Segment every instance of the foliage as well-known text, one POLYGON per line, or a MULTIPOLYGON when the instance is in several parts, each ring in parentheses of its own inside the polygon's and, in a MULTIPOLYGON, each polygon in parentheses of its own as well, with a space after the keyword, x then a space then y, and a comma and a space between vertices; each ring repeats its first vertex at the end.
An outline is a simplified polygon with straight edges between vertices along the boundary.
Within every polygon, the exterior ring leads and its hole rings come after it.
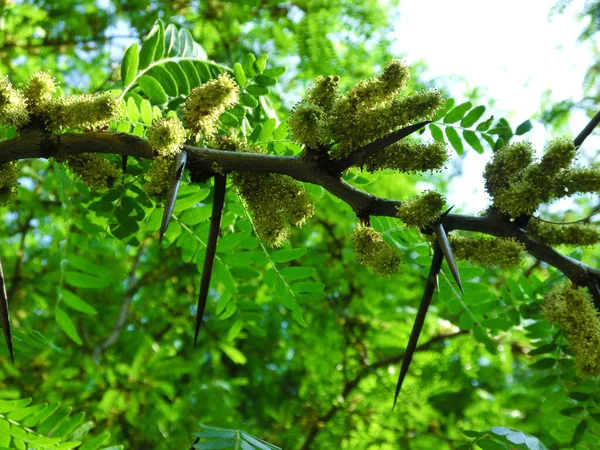
MULTIPOLYGON (((21 91, 6 84, 8 104, 20 113, 3 116, 1 157, 10 162, 12 148, 41 148, 50 162, 30 158, 22 167, 15 187, 12 166, 5 165, 9 198, 18 192, 18 202, 8 205, 0 229, 7 242, 0 248, 14 331, 15 365, 2 364, 0 386, 16 398, 34 397, 37 403, 64 404, 92 415, 100 432, 87 442, 130 448, 365 448, 451 449, 456 448, 594 448, 600 428, 600 392, 595 378, 581 378, 580 362, 586 334, 573 346, 579 314, 548 316, 548 297, 560 306, 567 302, 561 270, 592 289, 598 264, 596 224, 586 224, 586 240, 566 239, 579 232, 555 233, 534 217, 505 217, 492 208, 480 217, 442 213, 443 196, 433 191, 410 202, 383 199, 384 194, 406 199, 417 195, 414 172, 441 170, 447 156, 444 139, 461 155, 468 145, 496 162, 518 145, 510 141, 531 129, 527 120, 513 130, 505 119, 484 118, 486 108, 448 100, 441 106, 439 94, 413 94, 415 81, 401 100, 394 96, 405 83, 406 68, 396 60, 373 78, 356 79, 369 66, 369 77, 378 70, 374 56, 329 78, 328 69, 346 54, 320 48, 333 38, 313 31, 342 10, 346 19, 357 13, 371 27, 380 23, 370 2, 334 2, 328 14, 323 1, 297 3, 309 12, 293 27, 288 5, 271 5, 263 14, 284 17, 271 23, 273 31, 287 23, 292 33, 305 28, 319 43, 300 41, 299 46, 312 56, 293 69, 300 80, 318 77, 289 118, 272 91, 286 74, 282 62, 298 48, 292 47, 271 57, 242 51, 244 39, 266 43, 267 25, 243 37, 241 22, 255 6, 249 3, 205 2, 200 8, 222 18, 238 17, 219 43, 203 31, 221 25, 212 19, 199 20, 189 29, 158 21, 151 27, 145 14, 126 14, 133 23, 146 23, 147 38, 127 48, 116 80, 95 97, 64 96, 39 72, 21 91), (452 232, 435 294, 394 413, 390 411, 393 389, 432 258, 429 241, 446 235, 443 227, 452 232), (215 180, 233 172, 224 195, 220 236, 213 256, 207 239, 217 195, 215 180), (207 252, 215 260, 204 312, 194 306, 207 252), (163 222, 162 200, 174 193, 173 215, 161 245, 156 238, 163 222), (172 160, 186 153, 188 168, 177 191, 172 160), (453 264, 448 252, 456 253, 464 296, 451 279, 453 264), (206 59, 220 45, 230 51, 224 65, 206 59), (436 142, 407 137, 426 125, 436 142), (203 324, 194 348, 191 329, 195 314, 203 324), (569 258, 544 245, 588 245, 592 248, 562 248, 569 258), (100 168, 110 168, 104 183, 88 177, 100 168), (276 226, 276 249, 263 229, 274 222, 276 226), (416 98, 403 118, 386 117, 416 98), (362 141, 355 125, 376 123, 362 141), (342 116, 345 134, 336 129, 333 115, 342 116), (57 124, 53 108, 70 119, 57 124), (405 213, 406 228, 396 217, 400 209, 405 213), (393 157, 404 148, 410 154, 403 159, 393 157), (41 134, 45 145, 29 145, 41 134), (401 273, 393 276, 402 255, 401 273), (85 105, 74 115, 71 105, 85 105), (111 152, 129 157, 120 162, 111 152), (471 235, 476 230, 495 238, 471 235), (431 124, 413 124, 431 117, 431 124)), ((17 429, 35 426, 33 418, 45 408, 35 406, 23 417, 7 415, 17 429)), ((503 167, 497 179, 513 183, 520 178, 503 167)), ((586 296, 588 324, 597 322, 596 311, 586 296)), ((545 159, 518 170, 544 169, 545 159)), ((194 8, 193 4, 175 2, 173 8, 194 8)), ((106 25, 114 18, 98 13, 106 25)), ((359 46, 352 58, 364 56, 359 46)), ((430 179, 438 191, 444 184, 430 179)), ((86 442, 78 448, 98 448, 86 442)))
MULTIPOLYGON (((110 434, 105 432, 94 437, 87 436, 89 432, 93 427, 93 421, 83 422, 86 414, 82 412, 71 416, 72 407, 61 407, 60 403, 30 405, 32 399, 1 399, 0 404, 0 444, 2 448, 31 449, 62 449, 79 448, 83 450, 113 450, 122 449, 122 446, 107 447, 103 445, 109 440, 110 434)), ((10 396, 10 392, 6 391, 2 393, 10 396)))

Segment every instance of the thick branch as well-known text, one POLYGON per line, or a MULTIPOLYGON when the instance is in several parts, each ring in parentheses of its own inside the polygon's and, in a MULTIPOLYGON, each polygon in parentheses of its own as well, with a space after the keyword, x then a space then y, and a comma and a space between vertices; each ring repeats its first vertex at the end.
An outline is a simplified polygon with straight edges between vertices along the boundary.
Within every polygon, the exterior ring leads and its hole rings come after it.
MULTIPOLYGON (((333 175, 308 158, 223 151, 191 146, 184 146, 188 156, 188 167, 192 173, 203 174, 211 173, 215 163, 226 173, 236 171, 280 174, 289 176, 297 180, 319 185, 349 205, 358 217, 377 216, 396 217, 397 208, 403 202, 377 197, 357 189, 333 175)), ((89 152, 110 153, 145 158, 155 158, 154 154, 146 140, 133 135, 109 132, 94 132, 74 134, 53 135, 31 130, 12 140, 0 142, 0 164, 24 158, 44 158, 89 152)), ((528 252, 536 258, 558 269, 576 284, 588 287, 594 296, 596 305, 600 310, 600 270, 563 255, 531 238, 512 221, 492 210, 487 216, 469 216, 451 213, 444 219, 444 226, 447 231, 459 230, 484 233, 496 237, 512 237, 525 244, 528 252)))

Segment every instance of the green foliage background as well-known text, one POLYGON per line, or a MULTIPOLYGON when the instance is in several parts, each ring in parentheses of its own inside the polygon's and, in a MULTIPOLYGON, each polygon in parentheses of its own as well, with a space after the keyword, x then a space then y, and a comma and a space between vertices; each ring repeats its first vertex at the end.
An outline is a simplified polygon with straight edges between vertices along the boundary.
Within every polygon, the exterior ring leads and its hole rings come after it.
MULTIPOLYGON (((208 307, 197 347, 192 344, 192 325, 211 207, 211 184, 186 184, 180 191, 173 222, 160 249, 156 238, 162 212, 140 188, 142 175, 149 162, 131 161, 124 185, 103 193, 92 192, 56 162, 30 161, 23 167, 18 202, 5 209, 0 224, 0 255, 6 276, 15 335, 16 363, 12 365, 4 348, 0 376, 0 430, 5 420, 22 421, 43 409, 19 413, 25 405, 10 400, 32 398, 35 404, 59 404, 86 414, 64 437, 73 441, 91 431, 85 448, 168 449, 190 448, 201 423, 224 428, 243 429, 285 449, 455 449, 470 441, 462 432, 505 425, 535 435, 550 448, 594 448, 600 432, 600 393, 596 380, 577 379, 564 337, 540 316, 541 299, 561 277, 555 271, 529 260, 517 270, 484 269, 460 263, 466 294, 461 300, 444 276, 420 341, 433 343, 417 353, 394 413, 391 409, 393 388, 431 257, 429 247, 419 235, 391 219, 373 219, 373 225, 406 254, 402 273, 390 279, 377 278, 356 263, 349 236, 357 221, 352 211, 318 187, 308 186, 318 207, 315 215, 302 230, 294 230, 289 246, 275 251, 265 247, 255 238, 247 212, 231 188, 228 192, 208 307)), ((274 153, 297 153, 300 149, 286 141, 282 95, 295 94, 318 74, 338 73, 348 85, 373 74, 388 61, 386 10, 369 1, 277 1, 138 2, 40 1, 13 4, 4 1, 0 43, 0 71, 19 84, 34 70, 46 69, 62 80, 64 90, 100 90, 118 81, 121 53, 114 34, 146 35, 157 17, 188 29, 210 59, 228 66, 247 61, 247 53, 268 54, 268 68, 288 66, 271 96, 263 96, 248 121, 261 129, 254 139, 274 153)), ((373 193, 404 200, 417 192, 418 175, 350 173, 346 180, 373 193)), ((140 97, 128 102, 128 118, 116 129, 142 135, 148 123, 140 97)), ((467 105, 461 115, 440 122, 452 146, 460 153, 468 148, 453 127, 474 105, 467 105)), ((511 139, 513 131, 502 121, 488 133, 478 132, 492 147, 498 137, 511 139)), ((594 266, 600 265, 595 249, 561 249, 594 266)), ((486 152, 474 132, 463 133, 472 123, 458 130, 473 149, 486 152)), ((428 182, 443 187, 445 174, 427 177, 428 182)), ((223 69, 206 63, 210 75, 223 69)), ((416 76, 411 87, 421 86, 416 76)), ((483 441, 480 448, 495 448, 483 441)))

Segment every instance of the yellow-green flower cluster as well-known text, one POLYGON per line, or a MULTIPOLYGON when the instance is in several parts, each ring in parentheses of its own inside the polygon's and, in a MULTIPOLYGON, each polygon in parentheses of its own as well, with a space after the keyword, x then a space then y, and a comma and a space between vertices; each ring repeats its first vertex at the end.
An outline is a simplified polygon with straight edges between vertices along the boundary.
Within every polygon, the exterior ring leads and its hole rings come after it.
POLYGON ((389 63, 381 74, 377 77, 359 81, 347 94, 348 101, 356 108, 366 110, 376 106, 388 103, 405 87, 410 77, 410 69, 403 64, 401 60, 396 59, 389 63))
POLYGON ((57 87, 56 80, 49 74, 45 72, 36 72, 30 78, 22 93, 15 89, 6 78, 0 79, 0 123, 13 125, 19 128, 29 123, 31 114, 33 118, 32 126, 46 129, 53 132, 58 132, 68 129, 76 129, 90 131, 101 129, 107 127, 110 121, 118 119, 122 114, 123 108, 122 101, 110 93, 103 93, 63 98, 55 98, 57 87))
POLYGON ((107 127, 111 120, 116 120, 122 116, 122 102, 113 93, 99 93, 90 95, 86 94, 75 97, 74 96, 53 100, 50 104, 47 113, 48 118, 47 125, 48 130, 53 131, 59 131, 67 129, 79 129, 89 131, 94 131, 107 127))
POLYGON ((539 162, 534 162, 533 151, 530 143, 522 142, 508 145, 498 150, 486 167, 484 174, 486 189, 493 199, 495 207, 502 213, 514 218, 523 215, 532 215, 538 208, 540 204, 555 198, 559 198, 579 192, 595 192, 600 191, 600 169, 577 169, 571 167, 576 157, 576 149, 571 141, 564 139, 560 139, 551 142, 546 149, 544 155, 539 162))
POLYGON ((148 144, 161 156, 166 156, 175 155, 181 151, 186 139, 186 133, 182 123, 178 118, 172 117, 166 117, 154 121, 149 129, 147 134, 148 144))
POLYGON ((373 108, 367 110, 355 107, 346 97, 337 102, 331 115, 331 139, 338 144, 331 152, 333 157, 338 158, 345 156, 364 145, 386 135, 399 128, 413 122, 431 119, 443 104, 443 97, 438 91, 419 91, 407 97, 392 100, 381 107, 373 108))
POLYGON ((239 172, 233 174, 233 182, 250 210, 256 231, 261 240, 274 247, 280 246, 289 237, 290 229, 288 223, 301 227, 314 213, 314 205, 310 200, 308 193, 302 185, 289 177, 273 174, 260 174, 245 172, 239 172))
POLYGON ((20 163, 16 161, 0 164, 0 205, 4 206, 14 201, 17 195, 18 180, 19 169, 20 163))
POLYGON ((566 170, 559 174, 555 183, 554 191, 557 193, 557 196, 570 196, 579 193, 600 193, 600 168, 596 167, 592 168, 574 168, 566 170))
POLYGON ((292 109, 289 121, 290 131, 293 139, 311 149, 327 148, 332 158, 341 158, 364 145, 386 135, 395 130, 412 122, 431 118, 443 104, 442 95, 434 91, 423 91, 404 98, 395 98, 405 86, 409 78, 409 69, 400 60, 393 60, 378 77, 361 81, 343 96, 339 90, 339 77, 318 77, 307 93, 306 97, 292 109))
POLYGON ((201 133, 204 137, 209 137, 215 134, 217 130, 217 122, 220 115, 228 108, 235 106, 238 102, 238 96, 239 88, 232 77, 226 74, 220 74, 216 80, 209 81, 195 88, 191 91, 183 109, 183 117, 189 129, 194 133, 201 133))
POLYGON ((149 197, 157 202, 161 202, 165 200, 169 191, 174 167, 173 164, 175 159, 171 156, 167 156, 163 157, 157 157, 152 160, 149 170, 146 172, 145 177, 149 180, 143 185, 143 189, 149 197))
POLYGON ((419 229, 425 228, 439 219, 446 201, 444 196, 434 191, 427 191, 427 192, 411 200, 402 203, 397 209, 397 216, 409 227, 419 229))
POLYGON ((507 214, 511 217, 517 217, 523 214, 531 215, 537 210, 542 201, 543 193, 541 189, 533 185, 529 181, 525 180, 513 183, 505 189, 498 191, 494 199, 494 204, 503 214, 507 214))
POLYGON ((8 76, 0 79, 0 124, 8 124, 20 128, 27 124, 29 120, 29 113, 27 109, 27 102, 24 96, 16 89, 12 85, 8 80, 8 76))
POLYGON ((564 139, 555 139, 548 144, 539 165, 543 172, 547 174, 557 174, 560 170, 569 168, 575 159, 577 150, 572 140, 564 139))
POLYGON ((302 143, 308 147, 314 149, 318 148, 319 144, 325 141, 327 133, 326 123, 326 114, 323 108, 311 102, 301 102, 296 105, 292 109, 288 123, 289 128, 293 134, 295 140, 302 143))
POLYGON ((403 172, 418 172, 440 170, 444 165, 448 158, 448 154, 445 143, 440 141, 436 141, 429 143, 424 143, 410 139, 404 139, 396 143, 383 149, 366 159, 365 164, 368 171, 373 172, 377 170, 388 169, 397 170, 403 172))
POLYGON ((107 159, 104 155, 96 153, 82 153, 67 157, 66 162, 67 166, 87 185, 94 190, 98 190, 109 189, 113 187, 115 183, 122 179, 123 174, 121 170, 107 159))
POLYGON ((33 74, 23 92, 27 99, 29 108, 32 114, 41 115, 46 113, 53 99, 54 95, 57 91, 57 82, 48 72, 38 71, 33 74))
POLYGON ((505 146, 495 152, 492 160, 487 163, 484 173, 485 185, 486 190, 491 196, 495 196, 498 191, 506 188, 517 180, 521 178, 522 171, 533 162, 534 152, 530 142, 517 142, 505 146))
MULTIPOLYGON (((314 214, 315 209, 305 188, 298 182, 286 176, 274 174, 263 174, 247 172, 237 172, 232 175, 232 180, 249 209, 256 232, 259 238, 272 247, 277 247, 287 240, 290 234, 290 223, 295 226, 300 227, 314 214)), ((211 147, 229 151, 237 151, 255 153, 266 153, 261 149, 249 146, 244 142, 230 136, 216 136, 210 143, 211 147)))
POLYGON ((554 287, 550 293, 545 296, 542 312, 547 320, 558 325, 563 328, 570 346, 575 354, 575 366, 580 376, 597 376, 600 372, 600 319, 594 305, 593 300, 587 289, 576 288, 569 283, 564 283, 554 287))
POLYGON ((525 249, 524 245, 512 238, 470 237, 450 233, 448 238, 456 258, 468 260, 474 263, 489 267, 499 266, 504 268, 508 268, 518 266, 522 263, 525 249))
POLYGON ((527 229, 528 233, 533 237, 543 243, 550 246, 561 245, 586 246, 594 245, 600 242, 600 231, 597 225, 591 224, 578 223, 572 224, 552 224, 533 219, 528 222, 527 229))
POLYGON ((354 250, 360 263, 364 266, 369 268, 376 274, 385 277, 394 275, 398 271, 401 261, 401 256, 397 249, 391 247, 383 238, 382 234, 374 230, 370 227, 359 224, 354 231, 352 237, 354 250))
POLYGON ((312 83, 307 91, 306 96, 307 103, 315 105, 324 110, 330 111, 340 95, 339 88, 339 84, 340 78, 337 76, 330 75, 326 77, 318 76, 313 84, 312 83))

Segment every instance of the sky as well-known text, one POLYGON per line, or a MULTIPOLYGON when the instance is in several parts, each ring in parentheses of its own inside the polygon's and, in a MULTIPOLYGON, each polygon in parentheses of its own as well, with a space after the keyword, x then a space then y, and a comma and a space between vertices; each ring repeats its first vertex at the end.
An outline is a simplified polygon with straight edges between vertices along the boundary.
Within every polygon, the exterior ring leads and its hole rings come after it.
MULTIPOLYGON (((539 113, 544 93, 549 88, 552 100, 579 99, 582 93, 581 86, 587 68, 594 63, 588 43, 579 42, 578 38, 585 25, 575 14, 583 9, 584 0, 575 0, 563 14, 550 16, 550 10, 558 0, 505 0, 498 2, 475 0, 400 0, 399 20, 395 21, 392 38, 394 52, 402 55, 407 63, 424 60, 429 68, 425 77, 455 77, 449 87, 458 104, 465 100, 464 95, 467 90, 477 87, 494 103, 495 108, 505 115, 513 127, 539 113)), ((449 202, 456 204, 465 212, 474 213, 483 209, 488 202, 483 190, 483 179, 471 174, 481 174, 490 152, 478 156, 473 150, 467 150, 463 175, 452 180, 448 197, 449 202)), ((550 137, 542 125, 534 120, 534 130, 526 136, 538 148, 542 148, 550 137)), ((575 114, 570 123, 573 138, 583 127, 589 119, 582 114, 575 114)), ((488 106, 488 102, 482 99, 481 104, 488 106)))

